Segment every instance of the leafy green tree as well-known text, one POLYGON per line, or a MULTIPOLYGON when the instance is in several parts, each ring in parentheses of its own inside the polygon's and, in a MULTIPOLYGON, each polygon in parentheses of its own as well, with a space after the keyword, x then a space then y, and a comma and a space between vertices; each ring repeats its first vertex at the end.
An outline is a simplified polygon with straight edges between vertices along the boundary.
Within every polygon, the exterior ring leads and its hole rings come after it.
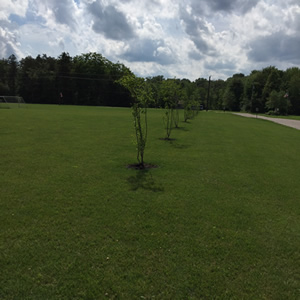
POLYGON ((272 90, 269 97, 267 102, 266 103, 266 108, 273 114, 277 114, 286 115, 288 112, 290 106, 290 102, 286 93, 282 91, 278 92, 276 90, 272 90))
POLYGON ((147 109, 149 105, 153 100, 152 92, 149 85, 145 81, 143 78, 136 77, 133 73, 129 73, 120 79, 119 78, 118 82, 127 89, 130 93, 134 101, 132 105, 132 114, 134 121, 135 134, 136 138, 137 153, 138 167, 142 169, 145 168, 144 161, 144 156, 146 145, 148 133, 147 109))
POLYGON ((29 56, 21 60, 20 63, 18 78, 19 94, 27 101, 33 103, 57 103, 57 95, 58 91, 56 85, 56 58, 49 57, 44 54, 43 56, 38 55, 35 59, 29 56))
POLYGON ((197 110, 195 109, 199 106, 200 96, 201 98, 200 91, 200 90, 195 83, 190 82, 188 79, 183 79, 181 80, 182 90, 182 97, 184 109, 184 122, 187 122, 188 119, 192 119, 194 116, 197 110))
POLYGON ((82 54, 73 58, 73 66, 71 74, 72 78, 74 95, 73 94, 74 103, 81 105, 92 105, 123 106, 130 106, 130 97, 124 87, 123 87, 115 82, 127 73, 130 70, 121 63, 114 64, 100 54, 93 52, 90 53, 82 54))
POLYGON ((165 79, 164 78, 162 75, 158 75, 160 76, 148 77, 146 79, 147 83, 150 85, 153 92, 153 96, 154 100, 153 105, 154 107, 159 108, 163 107, 164 105, 163 99, 161 93, 161 86, 165 79))
POLYGON ((177 129, 179 122, 179 102, 181 93, 181 89, 179 84, 177 83, 175 79, 168 79, 164 81, 163 81, 161 85, 161 92, 162 98, 164 102, 164 118, 163 118, 165 126, 166 134, 166 139, 169 139, 172 131, 173 126, 174 124, 177 129))
POLYGON ((206 103, 208 87, 208 80, 205 78, 197 78, 194 83, 197 88, 198 92, 198 96, 200 100, 200 105, 203 105, 201 106, 206 107, 206 103))
POLYGON ((129 68, 127 68, 124 64, 118 63, 113 63, 109 61, 108 66, 108 78, 109 80, 107 86, 108 93, 107 94, 106 105, 112 106, 125 107, 129 107, 131 102, 131 98, 123 87, 116 83, 115 80, 119 79, 126 74, 130 72, 129 68))
POLYGON ((57 103, 57 96, 58 92, 55 83, 55 75, 56 61, 55 59, 44 54, 43 56, 38 55, 35 60, 35 68, 31 71, 31 75, 34 80, 36 86, 37 92, 35 96, 36 97, 36 101, 44 103, 50 103, 52 104, 57 103))
POLYGON ((241 108, 241 104, 243 97, 244 87, 243 80, 240 76, 236 76, 234 75, 233 77, 228 79, 227 81, 227 85, 224 93, 223 100, 223 106, 230 110, 235 111, 239 111, 241 108))
MULTIPOLYGON (((119 63, 114 64, 98 53, 86 53, 73 58, 67 53, 63 52, 58 58, 49 57, 45 55, 38 55, 35 59, 29 56, 24 58, 19 62, 13 54, 7 59, 0 60, 0 94, 13 95, 21 95, 27 102, 36 103, 58 103, 62 92, 64 104, 89 105, 131 106, 132 97, 128 91, 121 85, 115 82, 126 74, 130 73, 127 67, 119 63)), ((300 68, 294 67, 283 71, 272 66, 259 70, 253 70, 248 77, 241 74, 235 74, 226 81, 220 80, 211 80, 209 108, 214 109, 223 109, 238 110, 242 109, 248 111, 255 112, 257 107, 261 113, 269 109, 275 94, 270 98, 272 91, 283 92, 288 95, 290 105, 289 113, 300 114, 300 99, 299 95, 300 77, 300 68)), ((192 108, 200 105, 205 108, 209 81, 204 78, 197 79, 193 82, 187 79, 173 79, 165 80, 163 75, 145 79, 152 91, 155 101, 148 105, 155 107, 168 107, 171 122, 169 128, 178 126, 179 115, 177 110, 178 104, 183 105, 186 109, 185 119, 192 117, 195 112, 192 108), (166 93, 165 85, 175 84, 171 89, 166 93), (168 92, 171 100, 165 101, 168 92), (171 96, 172 92, 176 95, 171 96)))
POLYGON ((256 112, 257 108, 262 113, 265 109, 265 101, 263 101, 262 96, 263 91, 265 83, 267 79, 266 76, 269 74, 266 72, 254 70, 253 70, 249 76, 244 79, 244 90, 241 105, 242 110, 249 111, 253 113, 256 112))
POLYGON ((187 122, 188 120, 193 118, 192 103, 190 99, 186 99, 184 103, 184 122, 187 122))
POLYGON ((72 58, 69 54, 69 53, 64 52, 58 57, 57 64, 57 74, 56 72, 57 78, 58 93, 57 96, 58 98, 60 103, 68 104, 72 104, 72 94, 74 91, 71 78, 72 77, 71 73, 72 69, 72 58))
POLYGON ((9 56, 8 61, 8 83, 9 91, 10 95, 16 95, 17 88, 16 83, 17 76, 18 70, 18 62, 16 56, 13 54, 9 56))
MULTIPOLYGON (((211 106, 210 104, 211 109, 218 110, 222 109, 223 110, 222 96, 224 92, 226 85, 225 81, 220 79, 218 80, 212 81, 211 86, 210 92, 211 106)), ((199 97, 200 101, 200 105, 204 106, 204 99, 206 98, 201 98, 201 96, 199 97)))
POLYGON ((266 83, 265 83, 262 95, 263 99, 268 99, 272 91, 276 91, 279 92, 281 84, 281 78, 279 70, 275 68, 271 68, 270 71, 269 75, 268 75, 266 83))
MULTIPOLYGON (((178 79, 174 79, 172 84, 173 86, 173 90, 172 88, 173 94, 173 100, 174 106, 176 110, 177 111, 178 111, 180 103, 180 100, 183 96, 184 92, 184 88, 180 82, 180 80, 178 79)), ((177 124, 174 125, 177 127, 178 124, 177 124)), ((176 122, 178 123, 178 121, 176 122)))
POLYGON ((163 119, 166 132, 166 139, 169 140, 170 138, 171 133, 173 126, 173 121, 174 115, 173 117, 174 109, 166 104, 164 111, 164 115, 163 119))
POLYGON ((8 61, 5 59, 1 59, 0 62, 0 94, 3 95, 8 95, 9 93, 8 78, 8 61))
POLYGON ((291 113, 299 115, 300 113, 300 71, 298 75, 295 75, 290 79, 288 91, 288 96, 291 102, 292 109, 291 113))
POLYGON ((295 67, 287 69, 284 73, 283 72, 281 90, 285 91, 291 104, 290 108, 289 113, 297 115, 300 115, 300 69, 296 67, 295 67))
POLYGON ((254 89, 253 80, 250 75, 245 80, 244 84, 244 88, 243 97, 241 103, 241 107, 242 111, 246 111, 249 112, 251 111, 251 107, 252 101, 254 94, 254 89))

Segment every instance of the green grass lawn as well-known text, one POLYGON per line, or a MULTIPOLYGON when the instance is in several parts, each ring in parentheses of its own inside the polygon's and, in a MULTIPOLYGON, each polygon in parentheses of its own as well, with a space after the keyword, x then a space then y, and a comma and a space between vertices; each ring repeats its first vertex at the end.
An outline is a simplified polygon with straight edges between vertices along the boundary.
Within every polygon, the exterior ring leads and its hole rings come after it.
MULTIPOLYGON (((294 115, 271 115, 259 113, 258 114, 254 113, 249 113, 251 114, 254 116, 260 116, 272 118, 290 119, 293 120, 300 120, 300 116, 294 115)), ((247 113, 249 112, 240 112, 243 113, 247 113)), ((220 110, 219 112, 221 112, 220 110)))
POLYGON ((283 115, 275 116, 275 115, 259 114, 259 116, 263 116, 272 118, 276 118, 289 119, 296 120, 300 120, 300 116, 292 115, 286 115, 288 116, 283 115))
POLYGON ((28 105, 23 109, 0 109, 0 156, 0 299, 300 299, 300 236, 299 212, 300 204, 300 131, 258 119, 250 119, 224 113, 202 112, 188 123, 180 123, 181 128, 172 131, 173 141, 159 140, 165 136, 162 120, 163 111, 149 110, 149 137, 144 160, 160 168, 141 171, 126 168, 127 164, 136 162, 131 110, 123 108, 28 105))

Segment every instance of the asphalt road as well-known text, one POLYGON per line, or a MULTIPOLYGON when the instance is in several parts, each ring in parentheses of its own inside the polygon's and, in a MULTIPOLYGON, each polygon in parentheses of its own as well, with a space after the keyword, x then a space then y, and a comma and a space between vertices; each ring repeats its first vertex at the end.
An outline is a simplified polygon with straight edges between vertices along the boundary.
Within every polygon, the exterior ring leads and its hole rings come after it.
MULTIPOLYGON (((295 120, 278 118, 271 118, 263 116, 259 116, 258 114, 257 118, 260 119, 262 119, 277 123, 282 125, 294 128, 300 130, 300 122, 299 120, 295 120)), ((247 117, 256 118, 256 115, 245 113, 234 113, 235 115, 244 116, 242 117, 247 117)))

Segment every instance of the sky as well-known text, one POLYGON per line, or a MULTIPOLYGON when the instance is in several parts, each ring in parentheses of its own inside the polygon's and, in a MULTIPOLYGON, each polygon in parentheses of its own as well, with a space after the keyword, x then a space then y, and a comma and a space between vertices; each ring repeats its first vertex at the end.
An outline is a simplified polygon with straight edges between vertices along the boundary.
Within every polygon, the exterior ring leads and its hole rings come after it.
POLYGON ((0 0, 0 58, 7 58, 14 53, 19 60, 27 56, 36 57, 38 54, 57 57, 63 52, 67 52, 72 56, 90 52, 98 52, 114 63, 119 62, 130 68, 136 75, 144 77, 162 75, 166 78, 186 78, 192 80, 199 78, 225 79, 236 73, 250 74, 251 70, 258 70, 270 66, 274 66, 281 70, 300 65, 300 0, 41 0, 0 0))

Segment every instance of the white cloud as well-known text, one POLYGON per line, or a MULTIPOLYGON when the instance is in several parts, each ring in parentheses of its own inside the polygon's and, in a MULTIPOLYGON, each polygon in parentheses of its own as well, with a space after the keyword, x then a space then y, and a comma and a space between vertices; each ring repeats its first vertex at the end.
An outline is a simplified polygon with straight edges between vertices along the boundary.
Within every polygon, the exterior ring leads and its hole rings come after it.
POLYGON ((225 78, 235 73, 249 72, 253 69, 273 65, 283 68, 299 63, 297 51, 300 39, 300 0, 151 0, 147 1, 133 0, 20 0, 2 0, 0 4, 0 56, 6 57, 13 53, 20 56, 43 54, 57 56, 64 50, 73 56, 92 51, 98 52, 113 61, 121 61, 141 76, 158 75, 182 77, 193 79, 210 76, 225 78))
POLYGON ((13 13, 14 14, 21 16, 25 16, 28 4, 28 0, 1 0, 0 5, 0 19, 4 20, 8 20, 9 15, 13 13))

